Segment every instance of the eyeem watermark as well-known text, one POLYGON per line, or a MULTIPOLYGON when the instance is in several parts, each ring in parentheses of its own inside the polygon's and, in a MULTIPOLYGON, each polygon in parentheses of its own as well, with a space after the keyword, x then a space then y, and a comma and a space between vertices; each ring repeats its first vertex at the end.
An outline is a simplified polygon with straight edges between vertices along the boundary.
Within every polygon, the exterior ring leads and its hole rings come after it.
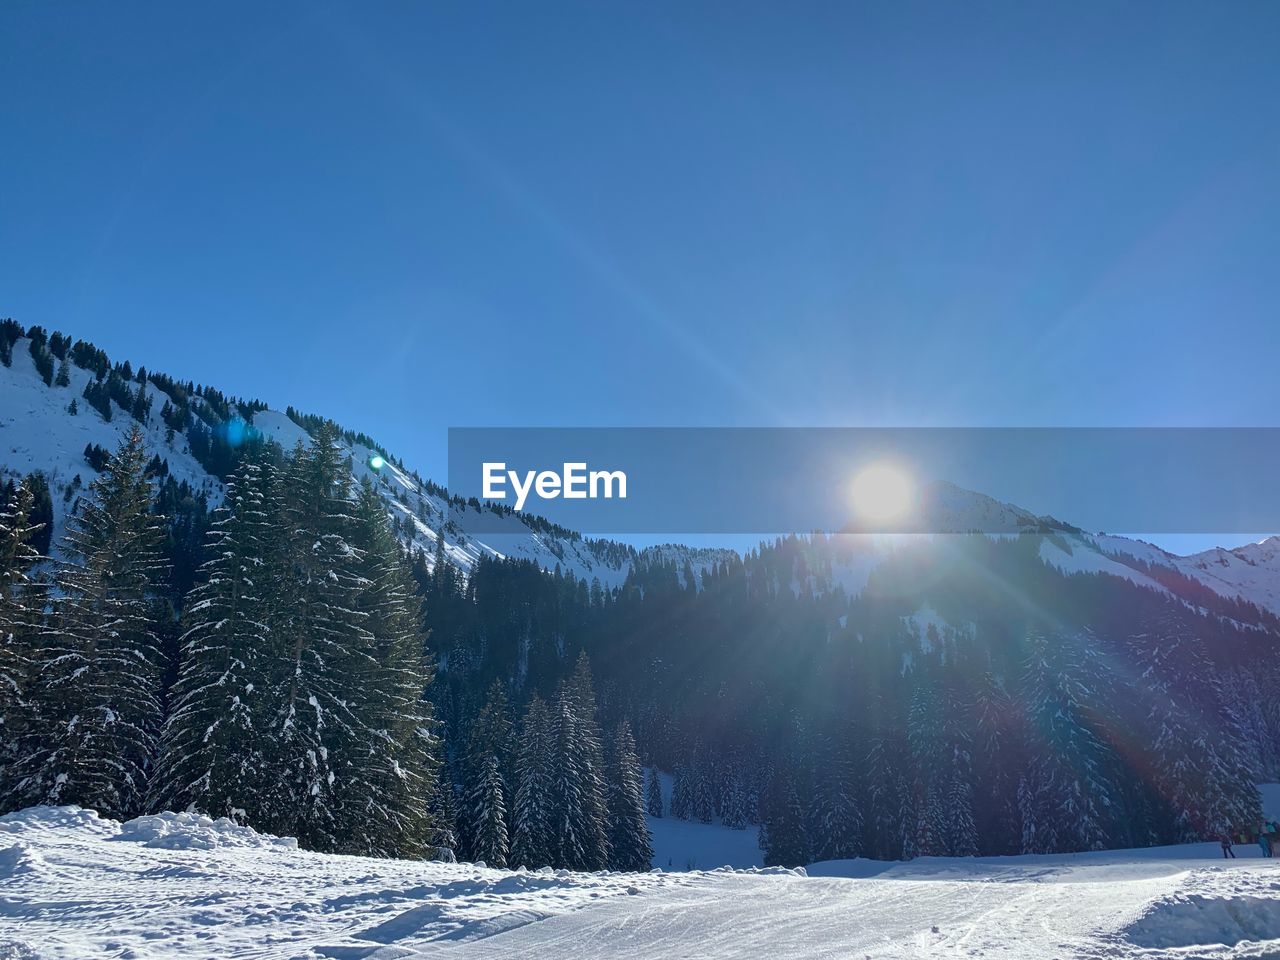
POLYGON ((1094 532, 1257 534, 1280 532, 1280 428, 501 428, 450 428, 448 486, 458 523, 470 533, 492 535, 515 532, 520 521, 536 517, 586 535, 813 532, 972 533, 1007 534, 1071 526, 1094 532))
POLYGON ((622 470, 588 470, 587 462, 564 462, 560 472, 549 470, 520 472, 515 470, 508 470, 506 462, 483 462, 482 467, 482 497, 487 500, 506 500, 508 482, 515 497, 514 510, 519 511, 524 509, 528 496, 532 492, 541 500, 568 499, 625 499, 627 495, 627 476, 622 470))

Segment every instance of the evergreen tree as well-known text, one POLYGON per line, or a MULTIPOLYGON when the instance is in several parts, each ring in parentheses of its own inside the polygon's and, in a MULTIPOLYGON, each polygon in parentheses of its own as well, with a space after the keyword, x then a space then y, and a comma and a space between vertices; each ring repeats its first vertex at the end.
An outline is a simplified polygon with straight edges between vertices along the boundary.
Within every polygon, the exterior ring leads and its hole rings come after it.
POLYGON ((135 420, 144 425, 148 422, 151 405, 151 401, 147 394, 145 384, 139 387, 133 401, 130 411, 131 415, 135 420))
POLYGON ((1184 843, 1207 839, 1235 825, 1256 822, 1260 817, 1255 790, 1247 789, 1256 779, 1238 722, 1226 705, 1212 667, 1195 638, 1176 614, 1168 611, 1130 639, 1129 647, 1142 671, 1141 702, 1145 711, 1143 743, 1148 743, 1150 786, 1162 814, 1158 839, 1166 843, 1184 843))
POLYGON ((30 523, 34 500, 29 481, 24 481, 8 496, 0 497, 0 804, 4 803, 8 788, 8 773, 17 756, 16 747, 24 732, 27 716, 26 691, 32 664, 37 657, 44 602, 43 584, 31 576, 32 568, 43 559, 30 544, 39 531, 30 523))
POLYGON ((673 785, 670 809, 671 815, 679 819, 687 820, 691 818, 693 807, 693 772, 689 766, 683 764, 677 767, 673 779, 673 785))
POLYGON ((468 745, 468 756, 475 766, 482 767, 487 763, 487 757, 492 754, 498 758, 500 771, 506 783, 510 778, 514 761, 514 732, 511 716, 511 709, 505 686, 500 680, 494 680, 489 688, 485 705, 472 724, 468 745))
POLYGON ((917 855, 971 856, 977 853, 977 836, 973 813, 973 782, 970 733, 965 707, 959 696, 954 682, 925 676, 921 678, 913 696, 908 722, 908 741, 911 747, 915 789, 915 836, 910 848, 917 855))
POLYGON ((593 738, 594 723, 589 724, 580 719, 575 710, 575 695, 571 684, 566 684, 557 700, 553 722, 553 760, 551 781, 552 837, 556 853, 554 865, 588 871, 605 869, 609 857, 603 783, 597 761, 599 740, 593 738))
POLYGON ((760 843, 765 866, 800 866, 810 861, 808 841, 805 828, 805 818, 793 778, 781 767, 774 771, 762 799, 760 843))
POLYGON ((722 820, 724 826, 734 829, 745 829, 750 819, 747 792, 740 772, 735 770, 731 778, 727 789, 722 820))
POLYGON ((661 783, 659 773, 656 766, 651 766, 648 771, 647 782, 647 811, 649 816, 659 818, 663 817, 663 800, 661 783))
POLYGON ((1019 787, 1019 804, 1023 822, 1023 853, 1047 853, 1104 849, 1111 821, 1123 814, 1119 785, 1115 782, 1115 758, 1100 735, 1103 719, 1116 698, 1094 652, 1096 641, 1087 633, 1074 636, 1033 631, 1028 638, 1024 683, 1031 725, 1029 765, 1019 787))
POLYGON ((810 817, 810 835, 813 841, 811 855, 816 860, 852 859, 860 854, 863 825, 861 814, 857 803, 854 767, 846 752, 835 741, 828 741, 820 754, 820 767, 815 773, 815 792, 810 817))
POLYGON ((43 473, 37 470, 28 475, 25 482, 29 488, 32 499, 29 520, 32 530, 30 537, 30 545, 42 558, 50 555, 54 520, 52 498, 48 483, 43 473))
POLYGON ((438 859, 456 863, 458 850, 457 827, 458 817, 454 786, 451 780, 446 774, 446 764, 440 763, 441 776, 436 790, 431 794, 427 804, 432 831, 433 848, 430 852, 432 859, 438 859))
MULTIPOLYGON (((504 685, 496 679, 491 686, 486 704, 473 724, 467 754, 465 774, 468 796, 472 798, 487 794, 491 760, 495 762, 499 774, 504 812, 508 807, 505 800, 510 794, 506 772, 511 763, 512 747, 512 724, 504 685)), ((464 825, 464 846, 472 859, 488 859, 480 853, 481 831, 485 829, 492 814, 488 806, 480 807, 472 804, 466 813, 464 825)))
POLYGON ((975 705, 975 828, 982 841, 982 852, 998 855, 1017 854, 1021 848, 1021 825, 1017 796, 1017 787, 1024 765, 1022 742, 1017 733, 1021 725, 1014 700, 997 677, 987 671, 979 681, 975 705))
POLYGON ((913 788, 907 777, 907 764, 903 761, 909 755, 906 745, 894 729, 886 724, 871 740, 866 763, 868 790, 867 834, 865 847, 870 855, 882 859, 908 859, 914 856, 914 838, 917 827, 913 788))
POLYGON ((256 825, 266 823, 259 805, 263 792, 272 710, 265 697, 277 683, 281 660, 268 627, 280 565, 273 561, 276 545, 270 507, 274 502, 275 475, 270 465, 247 458, 227 484, 225 500, 208 535, 211 558, 201 570, 206 579, 188 597, 180 670, 171 694, 172 709, 163 732, 162 747, 152 788, 152 809, 195 810, 256 825))
POLYGON ((492 867, 504 867, 507 861, 508 841, 503 783, 498 758, 494 753, 488 753, 485 758, 480 773, 469 796, 469 813, 473 826, 473 858, 492 867))
POLYGON ((68 359, 64 356, 58 365, 55 381, 55 386, 60 387, 68 387, 70 382, 69 367, 68 359))
POLYGON ((344 651, 349 664, 346 702, 353 736, 351 755, 335 757, 335 799, 344 838, 338 848, 346 852, 412 858, 425 856, 436 843, 436 828, 430 818, 430 801, 438 787, 437 725, 426 696, 431 677, 421 626, 421 613, 384 504, 368 479, 362 481, 355 505, 355 534, 361 566, 358 605, 372 642, 366 649, 359 646, 364 631, 354 637, 352 648, 344 651))
POLYGON ((567 682, 567 692, 578 724, 582 752, 591 760, 593 771, 598 778, 603 772, 603 741, 597 715, 597 706, 590 661, 586 653, 582 652, 578 656, 573 673, 567 682))
POLYGON ((535 695, 526 710, 520 738, 516 769, 517 784, 512 821, 512 836, 509 862, 513 865, 534 868, 552 864, 556 857, 557 847, 553 834, 553 752, 555 744, 551 723, 551 716, 545 703, 535 695))
POLYGON ((318 850, 339 850, 350 825, 338 807, 339 776, 353 773, 341 768, 370 743, 367 731, 353 712, 352 680, 367 676, 375 644, 362 603, 364 559, 355 542, 357 536, 348 465, 339 452, 337 432, 330 424, 318 426, 311 447, 297 447, 282 473, 282 509, 272 512, 283 559, 270 627, 283 662, 265 699, 275 707, 262 803, 264 827, 272 832, 296 836, 303 845, 318 850))
POLYGON ((153 755, 160 721, 160 662, 151 597, 163 577, 161 522, 151 511, 142 435, 136 428, 127 436, 102 475, 93 481, 82 515, 70 518, 62 552, 71 560, 58 571, 56 615, 35 663, 30 690, 33 716, 19 743, 20 757, 13 769, 11 798, 18 805, 75 803, 121 819, 142 809, 149 763, 153 755))
POLYGON ((693 771, 692 804, 692 815, 701 822, 710 823, 715 818, 715 807, 711 781, 705 764, 700 756, 695 756, 693 771))
POLYGON ((54 359, 47 347, 42 330, 38 327, 33 327, 28 333, 30 338, 29 350, 38 373, 47 386, 52 386, 54 379, 54 359))
POLYGON ((647 871, 651 867, 653 855, 651 839, 646 823, 643 790, 643 776, 635 750, 635 744, 629 725, 624 722, 617 729, 608 758, 607 782, 608 786, 607 806, 610 830, 609 835, 609 869, 628 871, 647 871))

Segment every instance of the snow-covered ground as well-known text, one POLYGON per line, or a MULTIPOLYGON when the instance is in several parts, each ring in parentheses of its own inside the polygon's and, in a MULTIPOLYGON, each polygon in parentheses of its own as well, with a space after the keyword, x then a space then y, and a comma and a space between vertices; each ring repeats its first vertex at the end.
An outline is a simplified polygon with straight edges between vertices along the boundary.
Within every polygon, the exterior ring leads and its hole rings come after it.
POLYGON ((662 786, 664 817, 647 817, 654 854, 652 864, 656 868, 668 871, 708 870, 720 867, 747 868, 762 866, 763 860, 758 841, 759 831, 755 824, 743 829, 726 828, 718 819, 710 823, 683 820, 670 816, 673 775, 659 772, 659 781, 662 786))
POLYGON ((860 860, 816 865, 808 871, 725 871, 635 874, 502 871, 475 865, 388 861, 307 853, 293 844, 199 817, 169 814, 118 824, 77 808, 36 808, 0 818, 0 958, 131 958, 277 958, 397 960, 432 957, 547 958, 820 958, 1009 957, 1254 958, 1280 956, 1280 861, 1258 859, 1256 848, 1225 864, 1214 844, 1081 855, 874 863, 860 860))

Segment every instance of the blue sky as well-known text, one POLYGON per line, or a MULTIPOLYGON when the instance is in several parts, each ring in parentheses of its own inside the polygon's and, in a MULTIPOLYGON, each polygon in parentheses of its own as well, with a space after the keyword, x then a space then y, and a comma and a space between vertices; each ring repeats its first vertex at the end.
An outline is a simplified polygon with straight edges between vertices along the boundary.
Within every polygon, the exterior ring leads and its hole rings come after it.
POLYGON ((127 3, 9 0, 0 14, 0 315, 64 330, 145 365, 282 405, 290 403, 371 433, 429 474, 443 477, 448 425, 1273 425, 1280 400, 1280 5, 1273 3, 679 3, 127 3))

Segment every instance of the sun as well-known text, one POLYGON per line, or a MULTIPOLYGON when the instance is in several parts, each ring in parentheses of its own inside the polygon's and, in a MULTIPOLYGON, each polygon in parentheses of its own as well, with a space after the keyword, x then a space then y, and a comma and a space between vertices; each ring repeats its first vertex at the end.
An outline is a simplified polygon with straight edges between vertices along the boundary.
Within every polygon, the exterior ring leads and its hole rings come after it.
POLYGON ((861 519, 875 523, 884 523, 900 519, 906 515, 911 507, 913 495, 913 484, 909 475, 894 465, 887 463, 873 463, 856 474, 852 486, 852 499, 854 508, 861 519))

